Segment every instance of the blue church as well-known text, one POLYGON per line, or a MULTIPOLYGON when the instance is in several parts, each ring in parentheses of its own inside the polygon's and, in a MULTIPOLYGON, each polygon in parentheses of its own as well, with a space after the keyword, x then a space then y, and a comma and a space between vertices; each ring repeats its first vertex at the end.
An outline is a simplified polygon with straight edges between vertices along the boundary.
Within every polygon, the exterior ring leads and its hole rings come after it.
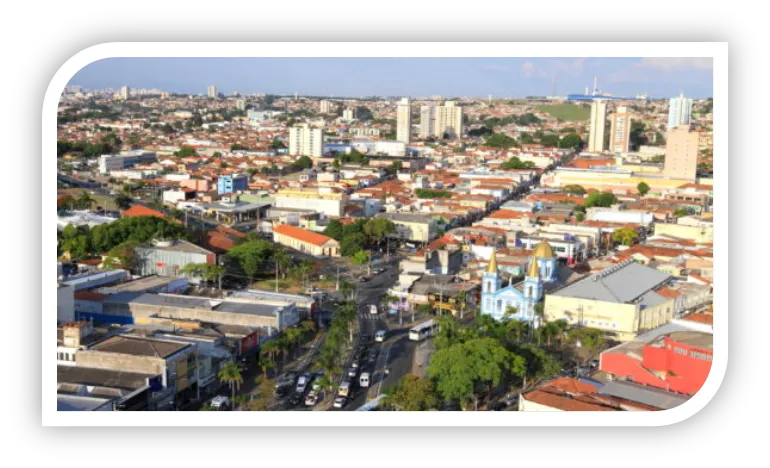
POLYGON ((501 280, 498 272, 496 255, 494 250, 490 259, 487 271, 483 276, 482 287, 481 314, 490 315, 497 320, 502 320, 508 318, 530 322, 535 327, 539 326, 534 307, 543 297, 545 289, 558 281, 557 274, 557 260, 550 245, 545 241, 541 241, 534 249, 524 280, 514 285, 510 284, 502 288, 501 280), (506 315, 507 307, 514 307, 517 311, 513 314, 506 315))

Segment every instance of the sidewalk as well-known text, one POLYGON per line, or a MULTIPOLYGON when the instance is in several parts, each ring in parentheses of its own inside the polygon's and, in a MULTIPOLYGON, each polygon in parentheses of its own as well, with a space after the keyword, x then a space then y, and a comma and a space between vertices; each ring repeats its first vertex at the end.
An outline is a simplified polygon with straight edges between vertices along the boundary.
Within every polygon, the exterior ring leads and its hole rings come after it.
POLYGON ((426 377, 426 370, 429 364, 430 355, 436 350, 431 341, 426 340, 420 343, 419 343, 414 352, 411 373, 419 377, 426 377))

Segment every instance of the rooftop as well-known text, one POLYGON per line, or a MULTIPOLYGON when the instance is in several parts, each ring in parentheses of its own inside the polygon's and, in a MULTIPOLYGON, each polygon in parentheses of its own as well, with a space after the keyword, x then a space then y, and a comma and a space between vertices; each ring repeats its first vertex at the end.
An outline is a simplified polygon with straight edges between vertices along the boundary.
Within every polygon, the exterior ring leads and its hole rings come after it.
POLYGON ((174 354, 192 345, 185 343, 180 343, 171 341, 154 339, 149 338, 125 335, 117 335, 109 338, 92 346, 90 350, 105 352, 138 356, 165 358, 174 354))
POLYGON ((144 386, 149 378, 154 376, 150 374, 146 374, 105 369, 73 366, 57 366, 57 383, 63 383, 78 384, 92 386, 98 386, 114 388, 131 391, 135 390, 144 386))
POLYGON ((581 298, 585 299, 621 303, 629 303, 636 300, 641 300, 643 305, 653 305, 660 302, 659 297, 662 297, 651 291, 671 279, 670 275, 642 265, 633 261, 625 261, 575 282, 553 293, 556 296, 581 298))
POLYGON ((110 293, 131 292, 140 292, 155 288, 164 286, 178 280, 182 279, 184 277, 151 275, 144 277, 129 281, 112 286, 101 288, 102 290, 110 293))
POLYGON ((213 254, 212 252, 192 243, 182 239, 173 239, 175 240, 157 241, 151 244, 140 247, 146 249, 153 249, 171 251, 191 253, 196 253, 204 255, 213 254))
POLYGON ((283 224, 273 227, 273 232, 283 235, 305 242, 318 246, 321 246, 330 241, 337 242, 330 237, 290 225, 283 224))

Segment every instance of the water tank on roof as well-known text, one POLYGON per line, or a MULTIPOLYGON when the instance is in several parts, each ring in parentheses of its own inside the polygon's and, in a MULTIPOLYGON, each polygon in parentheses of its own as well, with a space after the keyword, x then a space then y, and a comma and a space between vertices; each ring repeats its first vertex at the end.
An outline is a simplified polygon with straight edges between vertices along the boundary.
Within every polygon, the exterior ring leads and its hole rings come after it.
POLYGON ((175 242, 171 239, 161 239, 155 241, 155 245, 159 247, 171 247, 174 243, 175 242))

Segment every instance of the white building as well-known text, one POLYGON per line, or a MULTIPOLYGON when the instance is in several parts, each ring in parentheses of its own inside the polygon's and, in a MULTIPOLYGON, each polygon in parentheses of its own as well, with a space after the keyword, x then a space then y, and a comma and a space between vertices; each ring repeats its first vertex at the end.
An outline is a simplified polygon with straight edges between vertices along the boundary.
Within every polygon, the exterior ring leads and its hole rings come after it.
POLYGON ((296 125, 290 129, 289 140, 289 154, 294 155, 304 155, 314 157, 321 157, 323 153, 324 138, 322 129, 318 128, 312 128, 306 123, 296 125))
POLYGON ((590 126, 589 138, 587 148, 587 152, 602 152, 603 150, 604 136, 607 102, 600 99, 596 99, 592 102, 589 126, 590 126))
POLYGON ((434 136, 438 138, 443 138, 445 134, 451 139, 462 137, 462 107, 456 106, 455 102, 450 101, 441 106, 437 106, 435 119, 434 136))
POLYGON ((669 104, 668 129, 670 130, 681 125, 689 125, 691 116, 692 99, 684 97, 682 93, 680 96, 670 99, 669 104))
POLYGON ((129 87, 124 85, 120 89, 120 95, 121 99, 126 100, 128 99, 130 94, 130 90, 129 87))
POLYGON ((436 107, 433 105, 421 106, 420 130, 419 134, 420 138, 428 138, 434 135, 435 122, 436 118, 436 107))
POLYGON ((71 322, 75 319, 74 306, 74 296, 75 288, 72 286, 59 283, 57 290, 57 321, 61 323, 71 322))
POLYGON ((126 151, 122 152, 118 155, 101 155, 99 161, 99 169, 102 174, 106 174, 113 170, 123 169, 134 165, 138 163, 153 162, 157 162, 157 156, 155 152, 151 151, 135 150, 131 151, 126 151))
POLYGON ((410 142, 411 126, 411 107, 409 98, 402 98, 397 107, 397 140, 407 144, 410 142))
POLYGON ((354 114, 354 110, 350 108, 346 108, 343 112, 342 119, 344 121, 351 121, 355 120, 354 114))
POLYGON ((627 107, 620 105, 612 116, 611 125, 611 129, 609 146, 609 150, 614 153, 629 153, 631 115, 627 107))
POLYGON ((207 96, 210 98, 215 98, 218 96, 217 91, 217 89, 215 85, 209 85, 207 89, 207 96))
POLYGON ((328 114, 333 113, 336 109, 336 105, 334 102, 327 100, 324 100, 320 101, 320 113, 324 114, 328 114))

